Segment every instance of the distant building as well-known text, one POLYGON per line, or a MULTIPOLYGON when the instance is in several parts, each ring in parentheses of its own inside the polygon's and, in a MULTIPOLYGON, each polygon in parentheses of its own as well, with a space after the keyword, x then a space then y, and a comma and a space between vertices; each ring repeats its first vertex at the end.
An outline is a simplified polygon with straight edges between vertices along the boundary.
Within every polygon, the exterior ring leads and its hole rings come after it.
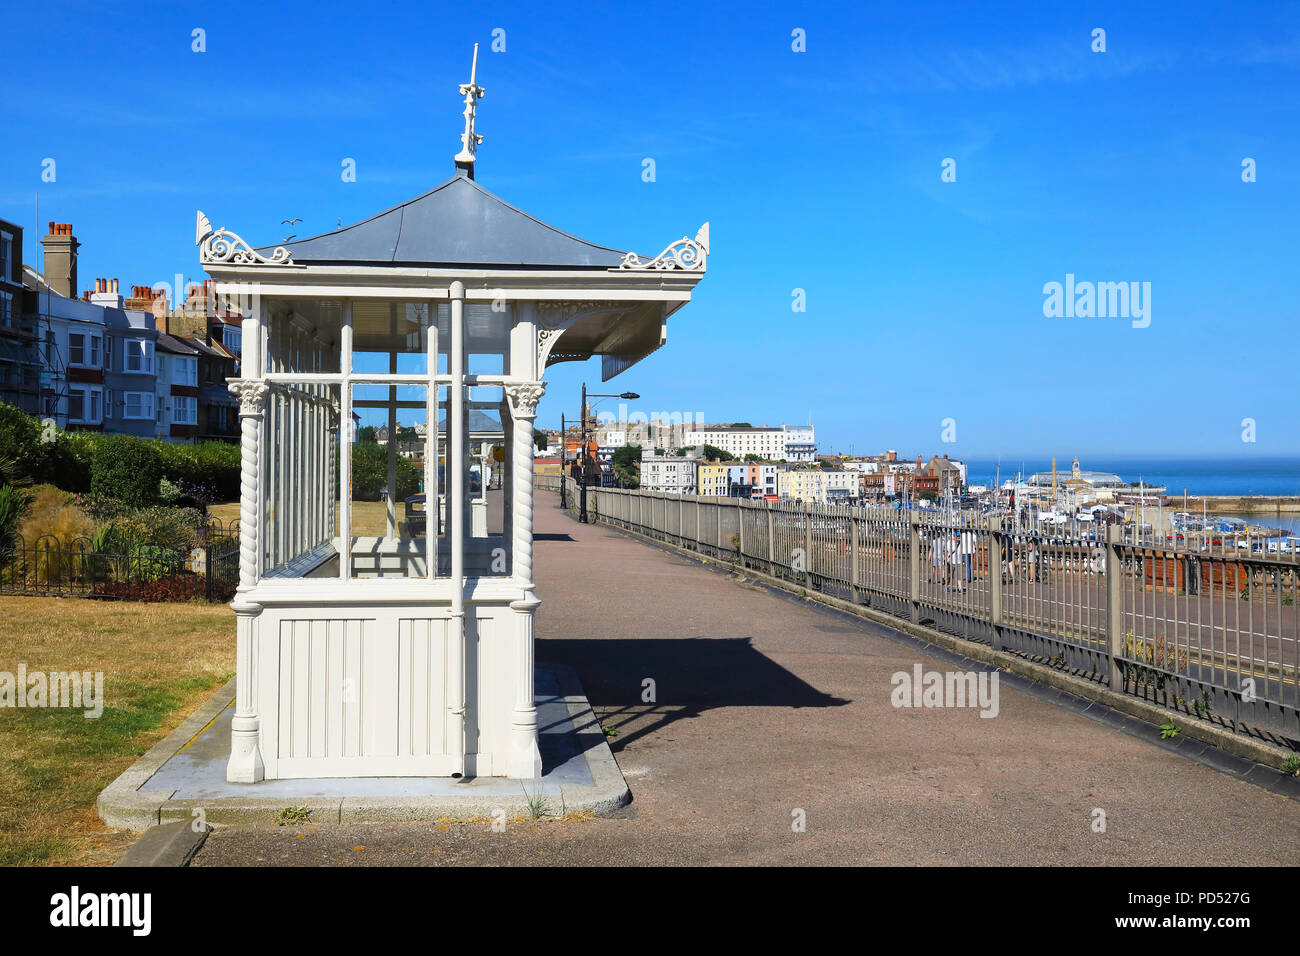
POLYGON ((922 474, 939 477, 940 489, 950 489, 958 492, 966 483, 966 467, 965 463, 944 456, 933 456, 928 463, 917 471, 922 474))
POLYGON ((742 459, 747 455, 755 455, 765 460, 778 460, 785 457, 785 440, 783 427, 735 427, 727 425, 712 425, 687 430, 684 434, 684 444, 698 448, 708 445, 721 449, 734 458, 742 459))
POLYGON ((118 288, 118 279, 96 279, 96 289, 90 293, 90 302, 103 308, 105 331, 104 368, 105 406, 105 430, 147 438, 169 438, 170 418, 158 401, 158 376, 156 352, 158 334, 154 313, 140 310, 126 310, 118 288))
POLYGON ((190 442, 197 440, 199 428, 199 351, 196 343, 184 341, 162 332, 156 341, 158 423, 159 437, 169 441, 190 442))
POLYGON ((782 457, 791 462, 809 462, 815 459, 816 453, 816 447, 814 427, 810 424, 805 426, 784 426, 784 453, 782 457))
POLYGON ((38 414, 41 373, 41 363, 38 348, 38 327, 34 317, 27 308, 22 263, 23 229, 15 224, 0 219, 0 400, 32 414, 38 414))
MULTIPOLYGON (((78 242, 69 223, 49 222, 50 232, 42 240, 46 270, 44 277, 33 270, 24 273, 25 282, 30 281, 32 316, 41 333, 41 416, 51 418, 62 429, 102 430, 104 426, 104 352, 107 333, 104 307, 76 297, 78 242)), ((153 388, 150 382, 151 407, 153 388)))
POLYGON ((751 497, 777 496, 778 492, 778 474, 779 468, 776 464, 758 463, 748 463, 743 466, 748 472, 748 482, 751 487, 751 497))
POLYGON ((729 492, 730 470, 729 464, 725 462, 714 462, 698 461, 696 465, 697 471, 697 495, 709 497, 727 497, 729 492))
POLYGON ((642 454, 640 470, 640 487, 646 490, 679 494, 695 494, 697 487, 697 468, 695 459, 675 456, 655 456, 642 454))
POLYGON ((719 448, 738 460, 752 455, 766 461, 811 462, 817 454, 813 426, 782 426, 778 427, 760 426, 707 425, 686 429, 682 439, 685 446, 701 447, 706 444, 719 448))

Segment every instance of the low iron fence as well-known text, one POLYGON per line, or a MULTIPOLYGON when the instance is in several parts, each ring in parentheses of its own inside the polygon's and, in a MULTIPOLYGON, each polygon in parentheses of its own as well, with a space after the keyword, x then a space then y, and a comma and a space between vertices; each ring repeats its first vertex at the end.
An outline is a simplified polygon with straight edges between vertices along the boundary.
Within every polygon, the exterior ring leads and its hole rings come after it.
POLYGON ((144 545, 126 550, 106 549, 84 535, 66 541, 46 534, 29 542, 16 533, 0 545, 0 594, 156 601, 202 600, 223 601, 231 599, 238 583, 239 549, 238 520, 227 525, 210 518, 201 530, 196 548, 178 549, 144 545))
MULTIPOLYGON (((1208 721, 1292 746, 1300 742, 1300 566, 1295 555, 1207 544, 1199 549, 1116 525, 1077 530, 1035 527, 1020 530, 998 517, 897 510, 891 507, 770 502, 591 487, 587 489, 589 520, 628 530, 851 602, 1032 659, 1127 694, 1150 700, 1192 719, 1208 721)), ((577 482, 566 477, 565 502, 571 510, 579 506, 577 482)), ((558 492, 561 478, 543 475, 536 487, 558 492)))

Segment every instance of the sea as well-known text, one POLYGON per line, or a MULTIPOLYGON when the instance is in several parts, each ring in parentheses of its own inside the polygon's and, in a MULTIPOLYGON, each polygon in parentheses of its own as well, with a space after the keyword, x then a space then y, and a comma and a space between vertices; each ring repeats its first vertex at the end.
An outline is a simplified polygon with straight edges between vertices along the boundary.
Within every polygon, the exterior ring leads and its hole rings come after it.
MULTIPOLYGON (((1166 488, 1175 509, 1179 507, 1182 494, 1219 496, 1300 496, 1300 457, 1198 458, 1159 458, 1099 457, 1080 460, 1081 470, 1112 472, 1129 482, 1141 481, 1166 488)), ((992 484, 999 468, 1002 481, 1021 472, 1026 475, 1051 470, 1051 458, 1002 459, 967 459, 968 482, 992 484)), ((1279 529, 1288 534, 1300 534, 1300 515, 1295 513, 1270 516, 1215 510, 1217 516, 1243 518, 1253 525, 1279 529)), ((1070 473, 1072 460, 1057 458, 1058 473, 1063 477, 1070 473)))
MULTIPOLYGON (((1184 458, 1159 458, 1100 457, 1079 459, 1082 470, 1112 472, 1129 482, 1141 481, 1166 488, 1168 496, 1195 495, 1236 496, 1256 495, 1271 496, 1300 496, 1300 457, 1184 458)), ((1019 473, 1051 472, 1051 458, 1004 458, 999 459, 967 459, 967 480, 972 483, 992 483, 999 469, 1003 481, 1019 473)), ((1062 478, 1070 474, 1072 459, 1057 458, 1057 469, 1062 478)))

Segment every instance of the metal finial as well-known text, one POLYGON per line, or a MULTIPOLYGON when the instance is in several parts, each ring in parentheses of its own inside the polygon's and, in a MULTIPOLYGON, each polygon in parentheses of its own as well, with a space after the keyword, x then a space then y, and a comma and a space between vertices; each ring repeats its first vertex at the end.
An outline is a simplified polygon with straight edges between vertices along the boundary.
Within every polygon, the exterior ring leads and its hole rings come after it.
POLYGON ((476 148, 482 141, 483 137, 474 131, 477 100, 485 95, 485 90, 476 84, 476 77, 478 50, 479 45, 475 42, 470 82, 459 86, 459 93, 465 97, 465 108, 463 114, 465 118, 465 130, 461 136, 463 149, 454 157, 457 166, 466 168, 472 178, 476 148))

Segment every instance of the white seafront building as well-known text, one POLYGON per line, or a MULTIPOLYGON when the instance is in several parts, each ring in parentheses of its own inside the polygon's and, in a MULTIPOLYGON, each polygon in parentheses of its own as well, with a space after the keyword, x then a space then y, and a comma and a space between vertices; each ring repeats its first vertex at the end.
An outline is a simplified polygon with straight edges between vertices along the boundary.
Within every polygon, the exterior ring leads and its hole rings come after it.
POLYGON ((693 458, 673 456, 643 456, 641 460, 640 487, 646 490, 679 494, 695 494, 697 490, 697 460, 693 458))
POLYGON ((747 426, 713 425, 688 429, 684 431, 683 446, 698 447, 707 444, 723 450, 736 459, 742 459, 747 455, 755 455, 768 461, 809 462, 815 459, 816 452, 815 433, 812 425, 802 426, 757 427, 747 426))

